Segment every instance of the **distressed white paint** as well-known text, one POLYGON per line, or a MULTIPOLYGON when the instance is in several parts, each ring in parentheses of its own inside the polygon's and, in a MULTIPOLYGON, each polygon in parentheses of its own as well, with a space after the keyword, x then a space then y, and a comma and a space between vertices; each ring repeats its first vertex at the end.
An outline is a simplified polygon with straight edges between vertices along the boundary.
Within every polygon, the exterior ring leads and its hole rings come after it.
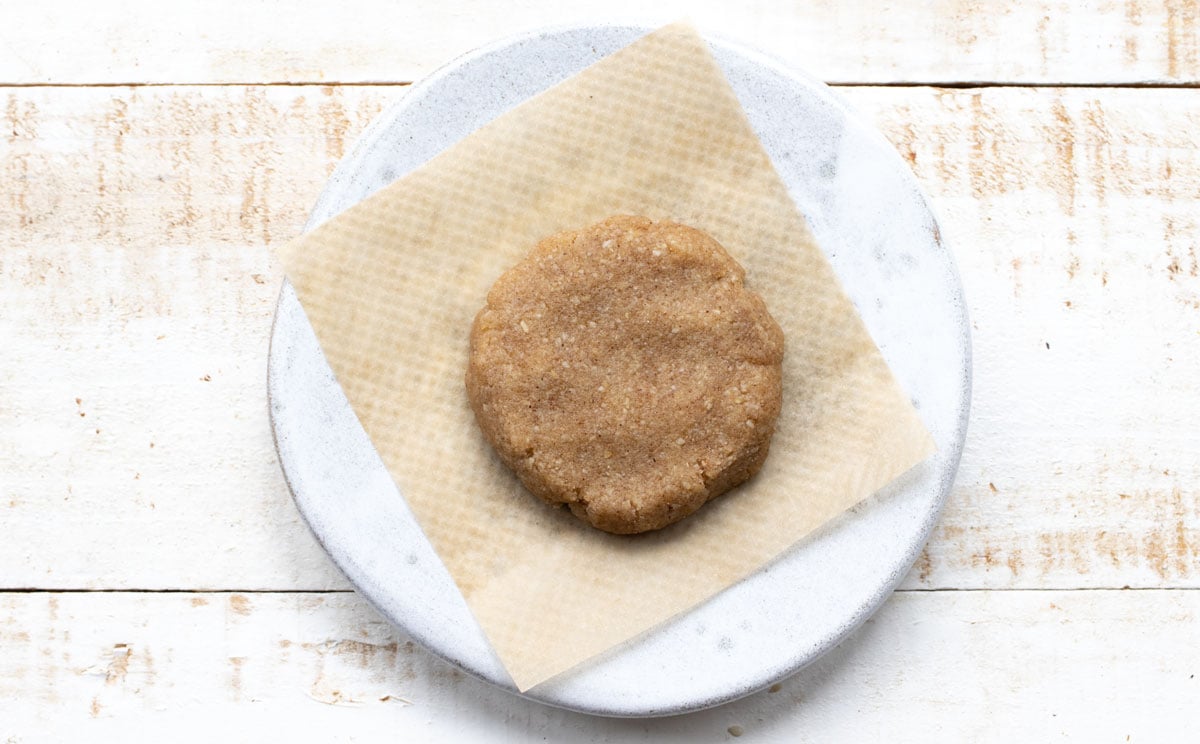
POLYGON ((599 22, 638 23, 652 27, 688 17, 701 28, 765 50, 826 80, 845 82, 997 81, 1036 83, 1196 82, 1200 77, 1197 34, 1200 11, 1192 0, 1042 0, 1000 5, 979 0, 950 0, 864 5, 827 0, 801 3, 772 0, 732 3, 715 0, 666 0, 651 5, 639 0, 591 0, 568 4, 534 0, 511 3, 449 2, 399 3, 382 0, 294 4, 284 9, 272 2, 123 0, 118 2, 77 4, 67 11, 58 3, 5 2, 0 14, 0 83, 404 82, 420 78, 450 58, 497 38, 547 26, 599 22))
POLYGON ((1200 713, 1200 591, 1018 592, 899 592, 859 633, 820 661, 770 691, 690 716, 653 720, 597 719, 524 701, 458 672, 397 635, 355 594, 0 594, 0 736, 21 742, 128 737, 197 740, 225 739, 370 740, 383 735, 410 741, 724 741, 736 725, 750 741, 943 741, 1008 742, 1069 738, 1090 741, 1173 741, 1200 713))
POLYGON ((27 253, 6 247, 0 336, 6 349, 20 349, 2 364, 5 425, 0 426, 3 540, 0 549, 0 579, 6 587, 221 587, 242 585, 238 576, 257 576, 251 583, 321 588, 346 586, 307 531, 289 499, 266 423, 265 354, 277 275, 264 251, 225 247, 122 249, 76 245, 27 253))
POLYGON ((358 134, 382 107, 405 93, 404 87, 264 86, 158 87, 0 88, 0 242, 32 248, 94 245, 99 248, 147 249, 164 245, 188 250, 207 245, 257 246, 297 234, 330 171, 358 134))
POLYGON ((1194 421, 1200 406, 1200 221, 1195 200, 1200 191, 1200 116, 1194 91, 1059 91, 1008 89, 956 92, 853 89, 842 91, 893 139, 933 194, 946 237, 956 250, 974 325, 974 407, 956 493, 910 586, 964 587, 1195 586, 1200 572, 1200 431, 1194 421))

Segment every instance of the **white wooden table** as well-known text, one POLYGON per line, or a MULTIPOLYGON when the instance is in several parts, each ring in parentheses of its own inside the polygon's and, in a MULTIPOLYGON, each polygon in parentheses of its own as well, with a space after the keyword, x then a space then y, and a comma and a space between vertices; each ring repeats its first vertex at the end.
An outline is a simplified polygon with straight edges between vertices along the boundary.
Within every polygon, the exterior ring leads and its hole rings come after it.
POLYGON ((1194 741, 1200 726, 1200 89, 1200 7, 1195 0, 1031 0, 1011 6, 964 0, 865 7, 843 2, 665 3, 649 16, 634 2, 592 0, 570 11, 553 2, 344 2, 301 11, 230 0, 189 3, 126 2, 74 8, 3 0, 0 7, 0 742, 129 738, 456 741, 722 741, 987 740, 1194 741), (961 270, 974 326, 975 388, 972 422, 957 484, 934 538, 898 592, 862 630, 818 663, 765 692, 723 707, 671 720, 597 720, 523 701, 457 673, 391 629, 351 590, 301 523, 276 464, 265 401, 266 340, 281 274, 270 247, 295 235, 331 168, 369 120, 432 68, 481 43, 532 27, 598 19, 667 22, 679 17, 779 56, 829 82, 897 145, 932 198, 961 270))

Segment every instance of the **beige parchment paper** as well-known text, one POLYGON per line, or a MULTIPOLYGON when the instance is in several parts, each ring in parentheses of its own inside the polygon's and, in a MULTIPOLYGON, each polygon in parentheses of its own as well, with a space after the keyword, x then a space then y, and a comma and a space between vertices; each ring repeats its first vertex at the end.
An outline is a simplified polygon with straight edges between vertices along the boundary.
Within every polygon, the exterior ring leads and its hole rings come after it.
POLYGON ((658 30, 508 112, 392 185, 277 251, 327 357, 360 421, 519 689, 527 689, 673 617, 736 582, 932 453, 932 440, 889 370, 785 189, 702 38, 685 25, 658 30), (761 293, 786 336, 783 409, 765 466, 755 478, 665 531, 624 538, 602 533, 531 496, 495 457, 474 422, 463 385, 471 323, 493 281, 545 236, 622 213, 673 219, 708 231, 747 269, 747 284, 761 293))

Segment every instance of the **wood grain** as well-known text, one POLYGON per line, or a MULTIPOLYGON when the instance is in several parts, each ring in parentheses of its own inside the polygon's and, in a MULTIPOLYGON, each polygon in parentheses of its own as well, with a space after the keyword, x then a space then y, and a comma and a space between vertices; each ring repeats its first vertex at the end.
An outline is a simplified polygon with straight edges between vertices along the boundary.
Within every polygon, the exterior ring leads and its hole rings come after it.
POLYGON ((536 0, 517 3, 484 3, 456 0, 440 3, 395 3, 384 0, 356 0, 334 4, 303 4, 282 13, 274 3, 237 1, 156 3, 148 0, 83 4, 66 14, 53 3, 5 3, 0 38, 0 84, 37 84, 339 82, 406 82, 416 80, 460 54, 498 38, 542 27, 594 22, 625 22, 656 26, 687 17, 705 31, 759 48, 828 81, 867 83, 988 81, 1030 84, 1200 83, 1200 10, 1194 0, 1038 0, 1002 5, 975 0, 876 5, 867 13, 859 4, 822 0, 800 4, 774 0, 741 3, 671 0, 650 5, 632 0, 592 0, 570 4, 536 0))
POLYGON ((423 741, 716 741, 742 734, 757 742, 794 742, 800 730, 808 741, 1026 741, 1068 736, 1091 741, 1171 741, 1195 716, 1194 702, 1200 695, 1200 591, 995 592, 900 592, 849 641, 797 675, 739 702, 681 718, 652 720, 596 719, 524 701, 460 673, 397 634, 355 594, 0 594, 0 735, 19 742, 124 736, 136 730, 141 738, 258 740, 266 736, 339 741, 372 731, 408 732, 423 741))
MULTIPOLYGON (((21 353, 0 356, 0 524, 10 539, 0 541, 0 587, 318 589, 345 586, 297 518, 274 460, 264 398, 266 342, 279 276, 266 247, 297 233, 329 169, 368 120, 403 90, 385 87, 226 87, 1 89, 0 148, 0 343, 21 353)), ((1200 192, 1200 113, 1192 90, 851 88, 841 92, 893 141, 930 194, 960 265, 975 330, 975 404, 958 484, 930 546, 906 582, 908 588, 1198 587, 1200 581, 1200 434, 1192 419, 1200 406, 1200 306, 1195 199, 1200 192)))
POLYGON ((1200 399, 1194 379, 1200 364, 1200 221, 1194 202, 1200 191, 1200 117, 1193 92, 992 90, 954 92, 858 89, 843 91, 895 143, 933 197, 960 265, 974 328, 974 408, 955 496, 909 586, 1195 586, 1200 569, 1200 431, 1193 423, 1200 399))
POLYGON ((263 245, 272 242, 274 229, 286 239, 298 232, 322 184, 353 138, 384 105, 404 94, 405 87, 254 86, 239 87, 0 89, 0 237, 26 247, 82 244, 133 249, 164 246, 225 245, 263 245))
POLYGON ((35 90, 1 95, 8 117, 0 127, 0 246, 0 343, 19 352, 0 361, 0 523, 12 538, 0 542, 0 582, 7 587, 346 587, 298 517, 277 464, 266 412, 266 354, 270 323, 281 276, 264 247, 276 233, 296 235, 324 179, 345 148, 347 132, 358 131, 389 97, 383 89, 280 88, 110 89, 35 90))

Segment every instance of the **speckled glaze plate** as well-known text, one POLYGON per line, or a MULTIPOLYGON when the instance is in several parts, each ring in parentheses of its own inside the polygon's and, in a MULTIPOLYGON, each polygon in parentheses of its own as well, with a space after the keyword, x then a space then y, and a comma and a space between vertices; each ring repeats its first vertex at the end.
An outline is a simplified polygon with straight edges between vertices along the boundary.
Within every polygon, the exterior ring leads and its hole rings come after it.
MULTIPOLYGON (((914 402, 940 448, 936 455, 760 570, 692 611, 524 694, 548 704, 607 716, 649 716, 679 713, 722 703, 761 689, 807 665, 847 636, 885 600, 916 559, 940 511, 957 469, 968 417, 970 380, 969 325, 956 268, 925 199, 904 162, 882 137, 859 119, 825 86, 745 48, 709 39, 714 52, 758 134, 892 369, 914 402)), ((338 566, 383 615, 428 649, 470 673, 516 691, 355 417, 324 358, 293 291, 286 283, 278 302, 269 358, 270 408, 280 462, 301 513, 338 566)), ((331 178, 308 220, 310 229, 413 169, 499 114, 633 41, 648 29, 595 26, 544 31, 504 41, 466 55, 416 85, 371 125, 331 178)))

